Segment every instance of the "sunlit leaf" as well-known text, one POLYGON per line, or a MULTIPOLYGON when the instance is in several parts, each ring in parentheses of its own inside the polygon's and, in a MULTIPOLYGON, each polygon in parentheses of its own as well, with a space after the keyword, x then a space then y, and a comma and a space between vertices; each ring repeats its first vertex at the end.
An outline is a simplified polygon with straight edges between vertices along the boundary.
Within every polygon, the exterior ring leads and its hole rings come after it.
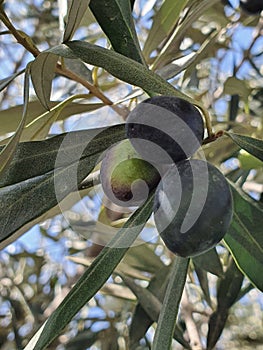
MULTIPOLYGON (((53 123, 60 119, 60 115, 62 114, 64 109, 69 105, 76 99, 84 98, 88 95, 74 95, 59 103, 54 107, 40 115, 32 122, 27 124, 24 129, 21 138, 22 141, 41 140, 45 139, 48 134, 51 127, 53 123)), ((93 111, 104 106, 104 103, 99 103, 95 104, 86 105, 85 112, 93 111)), ((80 104, 79 104, 74 112, 75 113, 82 108, 80 104)))
POLYGON ((82 18, 86 11, 88 7, 90 0, 71 0, 70 3, 66 20, 66 24, 63 38, 63 42, 70 40, 73 35, 75 31, 78 27, 82 19, 82 18))
POLYGON ((35 59, 31 64, 31 77, 34 88, 37 96, 42 105, 49 111, 50 105, 50 98, 51 92, 52 82, 57 61, 58 57, 54 55, 47 52, 43 52, 38 56, 35 59))
MULTIPOLYGON (((23 110, 24 105, 17 105, 0 111, 0 119, 1 127, 0 131, 1 135, 3 135, 15 131, 20 121, 23 110)), ((102 103, 76 103, 72 102, 68 104, 61 110, 57 120, 63 120, 71 116, 78 114, 93 111, 105 105, 102 103)), ((35 120, 36 123, 39 122, 35 119, 41 118, 48 118, 49 112, 41 105, 39 101, 30 101, 28 104, 27 113, 27 117, 26 121, 28 125, 35 120)), ((59 104, 59 102, 50 101, 51 114, 53 108, 59 104)), ((22 137, 23 140, 23 134, 22 137)))
POLYGON ((143 51, 144 55, 148 58, 152 51, 157 48, 160 43, 171 33, 175 26, 179 18, 181 12, 188 0, 181 0, 177 1, 171 0, 165 0, 162 5, 154 17, 152 26, 144 45, 143 51))
POLYGON ((217 3, 218 3, 218 0, 204 0, 201 2, 194 2, 189 8, 188 14, 184 16, 182 21, 176 26, 169 36, 165 41, 163 46, 160 52, 156 57, 153 64, 153 69, 159 68, 174 60, 174 50, 175 40, 179 44, 184 38, 184 33, 191 28, 193 24, 200 16, 204 15, 205 11, 217 3))
POLYGON ((23 112, 22 114, 20 123, 16 131, 5 146, 1 149, 0 154, 0 178, 2 173, 6 174, 6 170, 13 158, 16 150, 24 127, 26 122, 27 111, 27 107, 29 98, 29 73, 27 69, 25 76, 24 89, 24 105, 23 112))

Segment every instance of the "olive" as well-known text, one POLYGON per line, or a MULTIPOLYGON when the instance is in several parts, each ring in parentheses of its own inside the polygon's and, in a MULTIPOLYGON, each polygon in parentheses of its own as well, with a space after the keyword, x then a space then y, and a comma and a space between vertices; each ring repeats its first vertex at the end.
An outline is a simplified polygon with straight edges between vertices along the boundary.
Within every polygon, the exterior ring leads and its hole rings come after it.
POLYGON ((240 0, 240 5, 241 9, 251 15, 255 15, 260 14, 263 9, 263 0, 240 0))
POLYGON ((147 198, 150 191, 157 186, 160 179, 160 175, 153 165, 141 158, 128 140, 125 140, 107 150, 105 156, 102 161, 100 171, 100 177, 103 190, 105 194, 111 201, 117 205, 126 207, 131 206, 137 206, 142 204, 147 198))
POLYGON ((154 218, 156 227, 166 246, 174 253, 183 257, 189 257, 201 254, 214 246, 221 241, 228 229, 232 218, 232 197, 229 185, 223 174, 213 165, 202 160, 192 159, 194 160, 184 160, 171 167, 162 178, 155 192, 154 213, 154 218))
POLYGON ((198 109, 186 100, 177 97, 169 96, 155 96, 145 100, 134 108, 128 116, 126 123, 126 134, 129 139, 136 150, 142 158, 148 161, 159 164, 170 164, 191 157, 197 151, 201 144, 204 136, 204 126, 203 119, 198 109))

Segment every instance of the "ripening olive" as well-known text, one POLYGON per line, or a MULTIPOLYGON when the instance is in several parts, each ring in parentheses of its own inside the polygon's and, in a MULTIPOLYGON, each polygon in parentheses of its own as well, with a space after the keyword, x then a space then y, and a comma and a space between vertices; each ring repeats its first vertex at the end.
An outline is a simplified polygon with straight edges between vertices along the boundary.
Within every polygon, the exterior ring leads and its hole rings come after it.
POLYGON ((224 236, 230 224, 232 217, 232 198, 230 189, 227 181, 222 173, 213 165, 201 160, 184 160, 171 167, 163 177, 156 190, 154 208, 154 216, 156 227, 166 246, 174 253, 180 256, 187 257, 198 255, 208 250, 216 245, 224 236))
POLYGON ((198 109, 186 100, 177 97, 169 96, 156 96, 145 100, 134 108, 129 115, 126 122, 126 134, 134 147, 143 159, 159 164, 170 164, 190 157, 197 151, 201 144, 204 136, 204 125, 202 117, 198 109))
POLYGON ((100 172, 100 177, 103 190, 106 196, 115 204, 124 207, 141 205, 147 198, 150 191, 157 186, 161 176, 154 166, 142 159, 137 153, 129 141, 128 139, 110 148, 106 153, 102 161, 100 172))

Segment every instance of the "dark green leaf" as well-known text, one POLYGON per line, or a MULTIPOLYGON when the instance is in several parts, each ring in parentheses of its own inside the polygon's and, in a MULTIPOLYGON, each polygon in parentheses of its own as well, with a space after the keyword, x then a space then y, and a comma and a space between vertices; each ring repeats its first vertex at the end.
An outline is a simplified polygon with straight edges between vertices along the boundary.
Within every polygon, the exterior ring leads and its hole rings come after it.
POLYGON ((91 0, 90 7, 96 19, 105 33, 109 39, 111 43, 114 50, 140 63, 145 63, 142 55, 133 20, 131 12, 131 6, 129 0, 105 0, 101 1, 95 0, 91 0))
POLYGON ((189 262, 189 258, 183 258, 176 256, 174 260, 169 283, 167 288, 162 307, 158 321, 153 343, 152 350, 170 350, 173 336, 176 324, 177 316, 180 302, 182 294, 185 284, 186 278, 189 262))
POLYGON ((125 137, 124 128, 124 124, 105 128, 100 128, 77 131, 61 134, 42 141, 24 142, 20 143, 17 148, 12 161, 7 170, 0 178, 0 187, 11 185, 44 174, 53 170, 57 167, 64 167, 69 165, 84 157, 88 157, 101 152, 110 145, 121 140, 125 137))
POLYGON ((261 206, 246 195, 232 184, 231 186, 234 203, 234 213, 232 222, 230 228, 225 236, 224 240, 241 271, 245 274, 256 287, 263 291, 263 280, 262 276, 263 264, 263 237, 262 233, 263 217, 263 210, 261 206))
MULTIPOLYGON (((156 322, 158 319, 162 306, 162 305, 158 298, 153 294, 152 294, 150 290, 143 288, 134 282, 132 278, 122 275, 121 276, 125 283, 132 291, 136 296, 137 297, 140 304, 146 313, 150 316, 152 320, 156 322)), ((184 340, 183 335, 179 328, 175 326, 174 332, 173 335, 176 340, 183 345, 186 349, 190 347, 189 346, 188 343, 184 340)))
POLYGON ((203 292, 205 299, 210 306, 212 306, 210 295, 209 285, 208 281, 207 272, 197 266, 195 266, 195 271, 199 281, 200 286, 203 292))
MULTIPOLYGON (((123 139, 124 133, 120 131, 119 125, 117 127, 117 132, 115 135, 112 128, 107 128, 90 140, 86 140, 86 144, 77 152, 73 144, 73 151, 68 146, 67 138, 64 134, 64 143, 60 143, 59 152, 53 152, 53 158, 48 165, 54 169, 48 172, 46 166, 43 162, 39 165, 42 169, 43 175, 33 177, 29 179, 10 186, 0 188, 0 242, 6 239, 26 224, 38 217, 53 207, 70 193, 78 190, 78 186, 88 174, 92 171, 98 160, 100 154, 114 143, 123 139)), ((44 154, 42 160, 44 158, 48 161, 44 154)))
POLYGON ((228 132, 226 132, 226 136, 227 134, 238 146, 262 161, 263 161, 263 140, 258 139, 247 136, 242 135, 228 132))
POLYGON ((90 43, 81 41, 72 41, 52 48, 48 51, 66 58, 79 58, 83 61, 90 64, 101 67, 117 78, 130 84, 138 86, 145 90, 152 91, 156 93, 181 97, 193 102, 191 98, 185 95, 164 80, 159 76, 148 69, 139 63, 125 56, 118 53, 90 43))
MULTIPOLYGON (((130 344, 132 349, 137 347, 139 340, 144 337, 144 336, 151 324, 159 318, 153 319, 153 314, 149 314, 146 312, 141 304, 141 301, 139 295, 137 295, 138 303, 133 314, 132 320, 130 328, 130 344)), ((162 301, 165 293, 166 288, 170 270, 170 266, 164 266, 161 268, 157 269, 154 276, 151 280, 147 288, 151 293, 161 301, 162 301)))
POLYGON ((43 52, 38 56, 35 59, 30 65, 31 77, 34 88, 37 96, 42 105, 49 111, 50 105, 50 98, 51 92, 52 82, 57 61, 58 57, 54 55, 47 52, 43 52))
POLYGON ((206 350, 211 350, 215 347, 214 346, 218 340, 223 331, 228 317, 228 313, 226 312, 222 313, 217 311, 215 311, 210 317, 208 324, 209 330, 208 329, 207 341, 207 345, 206 350))
POLYGON ((213 248, 203 254, 200 255, 193 258, 193 261, 195 265, 205 270, 206 271, 211 273, 219 277, 223 276, 223 270, 221 262, 217 252, 215 248, 213 248))
POLYGON ((236 265, 232 258, 230 259, 230 263, 224 276, 220 281, 217 294, 217 300, 218 302, 217 309, 211 316, 209 322, 209 328, 207 338, 207 350, 212 350, 217 342, 224 329, 227 318, 228 317, 229 309, 236 301, 240 292, 242 284, 244 277, 236 265))
POLYGON ((67 15, 66 22, 66 24, 63 38, 63 42, 66 41, 70 40, 73 35, 75 31, 78 27, 81 21, 81 20, 87 9, 89 4, 89 0, 71 0, 67 15))
POLYGON ((217 293, 218 307, 218 309, 222 309, 223 312, 226 309, 228 309, 235 303, 241 289, 242 284, 244 277, 244 276, 238 268, 234 260, 231 257, 228 268, 223 277, 220 281, 217 293))
POLYGON ((91 265, 82 276, 62 302, 49 318, 45 325, 41 334, 33 350, 41 350, 46 348, 60 333, 73 317, 95 294, 107 280, 136 238, 152 213, 153 195, 145 203, 145 204, 134 213, 106 247, 101 252, 91 265))

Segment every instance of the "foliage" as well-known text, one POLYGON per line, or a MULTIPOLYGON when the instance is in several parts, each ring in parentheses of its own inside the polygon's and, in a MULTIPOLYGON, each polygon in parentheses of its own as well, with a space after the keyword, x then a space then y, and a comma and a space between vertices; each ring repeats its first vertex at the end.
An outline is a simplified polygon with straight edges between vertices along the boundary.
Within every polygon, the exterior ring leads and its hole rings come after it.
POLYGON ((2 108, 0 112, 0 270, 1 281, 0 292, 0 349, 85 349, 94 345, 96 349, 212 349, 216 346, 234 349, 261 348, 263 340, 260 331, 260 293, 263 289, 262 274, 263 263, 262 212, 263 143, 262 136, 262 41, 262 15, 250 16, 239 8, 216 0, 141 1, 115 0, 72 0, 67 7, 66 1, 16 2, 9 0, 0 3, 2 60, 4 64, 0 71, 3 76, 0 82, 2 108), (191 259, 176 257, 167 250, 156 231, 152 217, 152 192, 142 207, 119 209, 102 196, 99 175, 100 163, 106 149, 125 138, 124 123, 130 111, 142 100, 155 95, 180 96, 199 108, 206 123, 206 139, 194 158, 205 158, 221 170, 230 183, 234 204, 233 220, 224 240, 207 252, 191 259), (249 324, 251 314, 254 320, 247 332, 240 331, 243 322, 249 324))

